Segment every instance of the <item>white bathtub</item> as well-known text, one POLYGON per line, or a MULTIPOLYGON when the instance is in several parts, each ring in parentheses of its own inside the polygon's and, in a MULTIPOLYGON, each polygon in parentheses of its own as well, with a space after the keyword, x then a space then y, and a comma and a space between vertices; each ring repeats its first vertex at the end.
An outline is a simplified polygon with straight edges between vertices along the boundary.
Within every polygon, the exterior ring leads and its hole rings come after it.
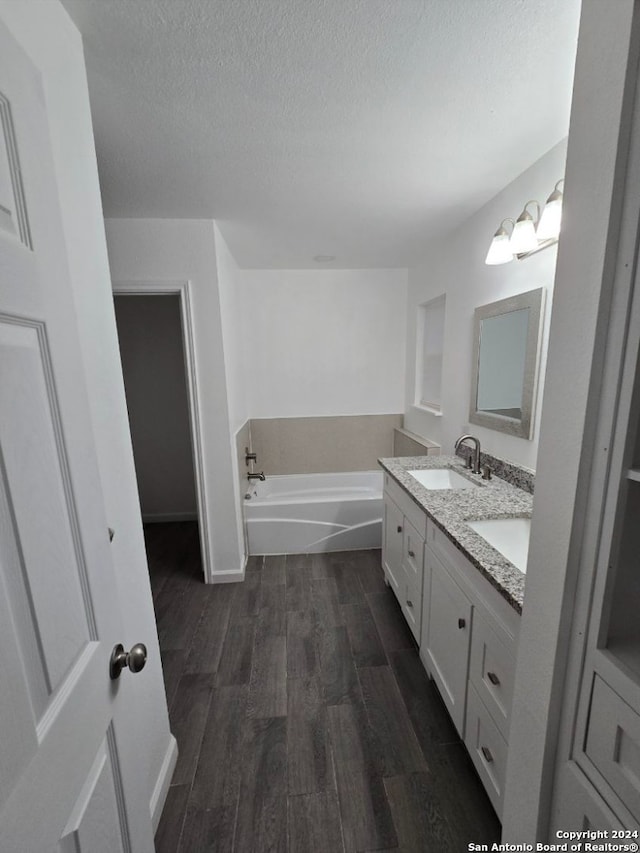
POLYGON ((383 507, 383 471, 269 476, 264 482, 254 481, 244 504, 250 555, 324 552, 381 547, 383 507))

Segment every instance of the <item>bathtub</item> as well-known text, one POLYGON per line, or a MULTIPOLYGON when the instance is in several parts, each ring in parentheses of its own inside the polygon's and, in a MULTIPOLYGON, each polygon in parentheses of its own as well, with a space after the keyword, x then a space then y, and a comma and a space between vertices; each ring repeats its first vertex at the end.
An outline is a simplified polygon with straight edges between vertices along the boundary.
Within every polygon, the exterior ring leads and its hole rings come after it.
POLYGON ((268 476, 264 482, 254 481, 244 503, 249 549, 251 555, 324 552, 381 547, 383 507, 383 471, 370 471, 335 474, 315 474, 268 476))

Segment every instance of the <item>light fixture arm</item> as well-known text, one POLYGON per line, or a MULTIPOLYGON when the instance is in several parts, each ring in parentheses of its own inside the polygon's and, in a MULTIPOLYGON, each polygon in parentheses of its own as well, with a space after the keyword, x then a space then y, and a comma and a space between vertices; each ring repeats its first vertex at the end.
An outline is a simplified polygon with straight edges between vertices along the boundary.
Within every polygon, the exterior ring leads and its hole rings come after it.
POLYGON ((496 233, 496 235, 503 233, 507 233, 504 227, 505 223, 511 223, 512 229, 515 225, 515 221, 512 217, 508 217, 503 219, 496 233))
POLYGON ((563 195, 563 191, 560 188, 560 184, 564 184, 564 177, 556 183, 553 191, 545 203, 548 204, 556 201, 562 199, 563 195))
POLYGON ((537 200, 533 199, 527 202, 524 207, 522 212, 518 218, 517 222, 528 220, 532 220, 536 227, 540 219, 541 211, 540 205, 537 200), (531 205, 535 205, 536 209, 536 215, 535 219, 529 212, 527 209, 531 205))

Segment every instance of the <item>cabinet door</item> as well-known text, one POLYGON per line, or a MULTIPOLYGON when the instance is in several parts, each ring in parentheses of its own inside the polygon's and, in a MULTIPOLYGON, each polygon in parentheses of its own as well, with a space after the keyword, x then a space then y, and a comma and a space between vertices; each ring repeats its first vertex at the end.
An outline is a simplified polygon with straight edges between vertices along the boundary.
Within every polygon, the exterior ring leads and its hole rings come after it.
POLYGON ((403 546, 403 529, 404 519, 402 513, 390 499, 385 496, 384 511, 384 534, 383 565, 387 579, 402 605, 405 585, 402 570, 403 546))
POLYGON ((439 689, 453 721, 460 735, 464 736, 467 684, 471 633, 472 606, 464 593, 435 557, 432 562, 427 655, 429 669, 439 689))

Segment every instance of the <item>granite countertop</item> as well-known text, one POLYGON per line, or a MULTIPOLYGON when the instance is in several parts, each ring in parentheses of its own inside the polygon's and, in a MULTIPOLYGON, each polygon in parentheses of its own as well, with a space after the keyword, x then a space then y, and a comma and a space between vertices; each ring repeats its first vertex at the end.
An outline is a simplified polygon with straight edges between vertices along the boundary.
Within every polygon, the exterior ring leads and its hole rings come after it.
POLYGON ((408 494, 436 525, 503 596, 516 611, 521 612, 525 585, 525 575, 464 522, 474 520, 531 517, 533 501, 532 495, 493 475, 489 482, 465 469, 463 460, 456 456, 421 456, 417 457, 383 458, 378 460, 380 465, 408 494), (428 490, 409 474, 408 470, 437 469, 451 468, 478 484, 476 488, 428 490))

